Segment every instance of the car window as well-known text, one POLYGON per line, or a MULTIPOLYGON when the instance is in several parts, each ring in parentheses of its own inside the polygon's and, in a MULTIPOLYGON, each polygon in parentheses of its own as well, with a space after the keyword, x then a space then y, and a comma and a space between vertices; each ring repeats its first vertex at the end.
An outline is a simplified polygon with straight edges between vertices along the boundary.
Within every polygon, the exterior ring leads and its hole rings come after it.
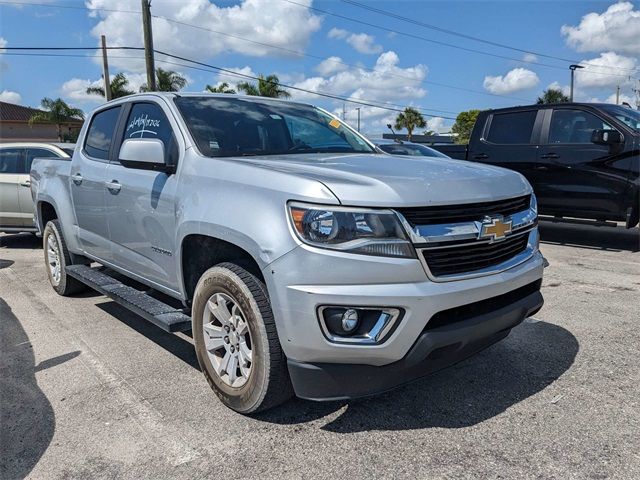
POLYGON ((84 149, 87 154, 92 157, 103 160, 108 160, 109 156, 109 152, 121 107, 121 105, 113 108, 99 112, 93 118, 87 134, 84 149))
POLYGON ((26 155, 26 173, 30 172, 33 161, 34 158, 39 157, 61 157, 58 154, 50 150, 45 149, 41 148, 28 148, 26 155))
POLYGON ((165 163, 172 165, 177 165, 178 157, 178 151, 177 144, 173 130, 165 114, 160 106, 155 103, 137 103, 132 106, 125 128, 124 139, 135 138, 154 138, 162 141, 165 148, 165 163))
POLYGON ((497 144, 528 144, 530 143, 537 112, 535 109, 530 111, 514 112, 509 113, 493 114, 486 140, 489 142, 497 144))
POLYGON ((611 130, 611 126, 598 117, 586 111, 576 110, 559 109, 553 111, 549 131, 548 144, 587 144, 591 143, 591 137, 594 130, 598 129, 611 130))
POLYGON ((24 170, 23 155, 24 149, 18 148, 4 148, 0 150, 0 174, 16 174, 25 173, 24 170))

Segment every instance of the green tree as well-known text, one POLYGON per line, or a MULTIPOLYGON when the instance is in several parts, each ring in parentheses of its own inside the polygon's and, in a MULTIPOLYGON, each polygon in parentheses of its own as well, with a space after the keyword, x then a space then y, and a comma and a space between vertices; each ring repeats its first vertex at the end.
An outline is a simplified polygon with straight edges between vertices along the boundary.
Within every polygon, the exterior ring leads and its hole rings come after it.
MULTIPOLYGON (((175 92, 179 91, 187 85, 187 81, 186 78, 177 72, 160 68, 156 68, 155 75, 156 73, 156 87, 157 91, 168 92, 175 92)), ((140 92, 149 92, 150 90, 147 84, 143 84, 140 88, 140 92)))
POLYGON ((543 95, 537 98, 537 104, 565 103, 570 101, 569 97, 565 95, 560 89, 549 88, 543 92, 543 95))
POLYGON ((398 130, 406 129, 408 134, 407 137, 408 141, 412 141, 412 134, 414 129, 419 128, 424 128, 426 125, 426 121, 420 112, 414 108, 410 107, 406 107, 404 111, 398 114, 395 120, 394 128, 398 130))
POLYGON ((57 134, 59 142, 63 142, 62 125, 67 124, 71 121, 84 119, 84 114, 82 110, 70 106, 60 98, 54 99, 45 97, 41 101, 41 106, 44 111, 34 113, 29 120, 29 126, 36 122, 49 123, 55 124, 57 128, 57 134))
POLYGON ((229 84, 226 82, 224 82, 218 85, 219 86, 206 85, 205 90, 211 93, 216 93, 235 94, 236 92, 234 89, 230 88, 229 84))
MULTIPOLYGON (((135 93, 134 91, 127 88, 129 82, 124 73, 120 72, 114 76, 114 78, 110 81, 110 85, 111 95, 112 99, 120 98, 135 93)), ((103 87, 89 87, 85 90, 87 94, 96 94, 102 96, 106 98, 105 91, 103 87)))
POLYGON ((277 75, 273 74, 264 77, 261 73, 259 76, 257 85, 253 83, 245 82, 238 83, 237 86, 238 90, 243 92, 247 95, 268 97, 275 98, 290 98, 290 93, 281 87, 277 75))
POLYGON ((457 134, 455 142, 459 144, 464 144, 468 143, 473 128, 480 112, 480 110, 471 110, 465 111, 459 113, 454 124, 451 129, 451 133, 457 134))

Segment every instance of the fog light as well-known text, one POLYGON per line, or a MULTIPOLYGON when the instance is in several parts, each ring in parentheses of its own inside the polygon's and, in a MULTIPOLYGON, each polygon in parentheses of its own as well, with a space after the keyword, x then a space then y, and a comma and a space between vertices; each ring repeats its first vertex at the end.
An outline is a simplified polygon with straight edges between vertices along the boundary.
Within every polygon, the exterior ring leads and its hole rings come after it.
POLYGON ((342 321, 342 327, 345 332, 352 332, 357 326, 359 321, 359 317, 358 312, 354 309, 347 309, 342 316, 341 323, 342 321))

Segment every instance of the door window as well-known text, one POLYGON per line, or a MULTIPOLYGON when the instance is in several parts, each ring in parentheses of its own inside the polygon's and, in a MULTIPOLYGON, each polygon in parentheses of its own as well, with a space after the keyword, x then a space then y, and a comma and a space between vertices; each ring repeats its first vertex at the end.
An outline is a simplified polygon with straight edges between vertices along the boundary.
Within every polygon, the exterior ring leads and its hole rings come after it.
POLYGON ((59 155, 52 151, 46 149, 38 148, 28 148, 26 156, 26 164, 25 173, 30 173, 32 164, 34 158, 39 157, 60 157, 59 155))
POLYGON ((489 142, 497 144, 530 144, 533 129, 537 114, 536 110, 496 114, 492 115, 489 131, 485 139, 489 142))
POLYGON ((0 174, 20 174, 24 172, 23 154, 24 150, 19 148, 7 148, 3 149, 0 149, 0 174))
POLYGON ((97 159, 108 160, 109 156, 109 152, 121 107, 118 106, 113 108, 99 112, 93 118, 87 134, 84 149, 89 156, 97 159))
POLYGON ((137 103, 132 106, 125 128, 124 139, 135 138, 154 138, 162 141, 165 149, 165 163, 169 165, 177 165, 178 155, 178 149, 176 140, 171 126, 161 107, 153 103, 137 103))
POLYGON ((549 131, 549 144, 590 144, 593 131, 597 129, 612 130, 611 126, 598 117, 585 111, 560 109, 553 111, 549 131))

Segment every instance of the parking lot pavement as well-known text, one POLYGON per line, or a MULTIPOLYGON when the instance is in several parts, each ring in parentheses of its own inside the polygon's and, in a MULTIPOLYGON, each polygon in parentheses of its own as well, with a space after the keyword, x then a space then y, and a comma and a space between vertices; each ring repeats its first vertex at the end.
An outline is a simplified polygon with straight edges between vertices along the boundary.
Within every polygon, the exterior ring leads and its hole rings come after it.
POLYGON ((295 400, 277 409, 254 417, 243 417, 221 406, 201 376, 189 336, 166 334, 98 294, 88 293, 72 298, 58 297, 47 283, 39 241, 30 235, 0 235, 0 478, 204 478, 382 478, 640 478, 640 318, 638 314, 640 285, 639 231, 616 228, 542 224, 543 252, 550 262, 543 286, 546 303, 543 310, 514 330, 506 340, 455 367, 376 398, 363 401, 320 404, 295 400))

